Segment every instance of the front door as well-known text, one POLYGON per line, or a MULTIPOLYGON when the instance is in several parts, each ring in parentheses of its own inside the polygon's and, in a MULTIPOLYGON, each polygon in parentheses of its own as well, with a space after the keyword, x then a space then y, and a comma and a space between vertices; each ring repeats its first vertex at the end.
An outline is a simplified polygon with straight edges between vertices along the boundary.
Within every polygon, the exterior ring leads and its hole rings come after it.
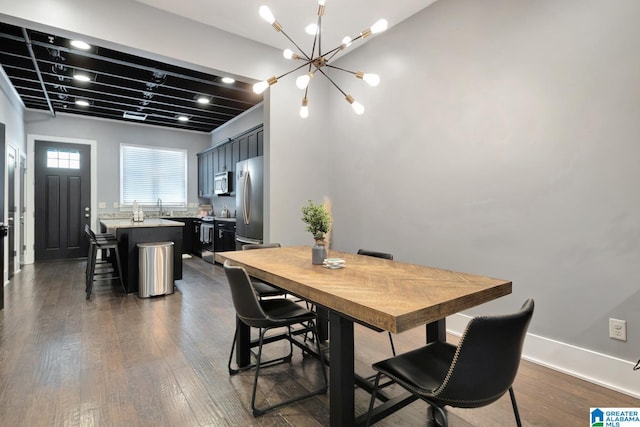
POLYGON ((44 141, 35 141, 35 261, 46 261, 70 258, 87 257, 88 244, 84 235, 84 225, 90 223, 90 146, 82 144, 60 143, 44 141))

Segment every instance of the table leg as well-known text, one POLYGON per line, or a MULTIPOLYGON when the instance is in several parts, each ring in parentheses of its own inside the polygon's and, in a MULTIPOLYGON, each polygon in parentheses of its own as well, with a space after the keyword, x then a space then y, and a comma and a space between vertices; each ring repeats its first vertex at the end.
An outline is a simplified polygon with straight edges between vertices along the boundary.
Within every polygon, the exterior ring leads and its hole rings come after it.
POLYGON ((329 314, 327 309, 323 307, 316 305, 316 311, 318 315, 318 321, 317 319, 319 338, 320 342, 324 342, 328 340, 329 336, 329 326, 328 324, 329 314))
POLYGON ((353 426, 355 417, 354 392, 354 328, 353 321, 345 318, 333 311, 329 311, 330 341, 330 388, 329 392, 330 404, 330 426, 353 426))
POLYGON ((249 365, 251 360, 250 356, 251 352, 250 333, 250 327, 245 324, 236 316, 236 326, 238 329, 238 336, 236 342, 236 363, 239 368, 245 367, 249 365))
POLYGON ((427 344, 431 342, 439 341, 446 342, 446 319, 442 319, 431 323, 426 324, 426 342, 427 344))

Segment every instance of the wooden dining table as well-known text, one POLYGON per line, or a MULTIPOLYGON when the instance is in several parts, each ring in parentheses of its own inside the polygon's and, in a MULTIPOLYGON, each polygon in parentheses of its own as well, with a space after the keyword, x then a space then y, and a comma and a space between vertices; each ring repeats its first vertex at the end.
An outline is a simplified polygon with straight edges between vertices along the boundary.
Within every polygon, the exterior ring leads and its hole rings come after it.
MULTIPOLYGON (((506 280, 331 250, 329 257, 344 259, 345 268, 331 269, 311 263, 311 247, 299 246, 242 251, 216 253, 215 260, 222 263, 227 260, 246 269, 249 275, 270 283, 292 294, 328 310, 329 326, 330 370, 329 401, 331 426, 351 426, 360 424, 364 416, 356 417, 354 406, 354 322, 370 325, 395 333, 426 325, 426 341, 446 340, 445 317, 512 293, 512 283, 506 280)), ((249 345, 239 343, 237 349, 244 354, 245 363, 249 363, 249 345)), ((249 333, 243 334, 248 339, 249 333)))

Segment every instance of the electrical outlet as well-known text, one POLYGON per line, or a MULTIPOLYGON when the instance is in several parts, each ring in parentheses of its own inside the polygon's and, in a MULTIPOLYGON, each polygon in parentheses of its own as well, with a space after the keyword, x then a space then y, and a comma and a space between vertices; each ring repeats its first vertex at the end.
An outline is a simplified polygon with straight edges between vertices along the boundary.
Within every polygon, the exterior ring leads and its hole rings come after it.
POLYGON ((103 209, 107 208, 106 207, 106 203, 104 202, 99 202, 98 204, 98 208, 103 209))
POLYGON ((609 338, 615 339, 623 341, 627 341, 626 321, 612 318, 609 318, 609 338))

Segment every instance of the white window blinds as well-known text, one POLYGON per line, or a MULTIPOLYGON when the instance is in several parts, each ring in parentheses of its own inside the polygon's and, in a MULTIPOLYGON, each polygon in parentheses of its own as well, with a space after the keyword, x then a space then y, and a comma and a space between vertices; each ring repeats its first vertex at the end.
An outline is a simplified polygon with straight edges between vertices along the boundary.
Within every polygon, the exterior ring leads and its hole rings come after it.
POLYGON ((141 205, 156 205, 159 198, 164 206, 187 206, 187 150, 120 144, 120 205, 132 205, 135 201, 141 205))

